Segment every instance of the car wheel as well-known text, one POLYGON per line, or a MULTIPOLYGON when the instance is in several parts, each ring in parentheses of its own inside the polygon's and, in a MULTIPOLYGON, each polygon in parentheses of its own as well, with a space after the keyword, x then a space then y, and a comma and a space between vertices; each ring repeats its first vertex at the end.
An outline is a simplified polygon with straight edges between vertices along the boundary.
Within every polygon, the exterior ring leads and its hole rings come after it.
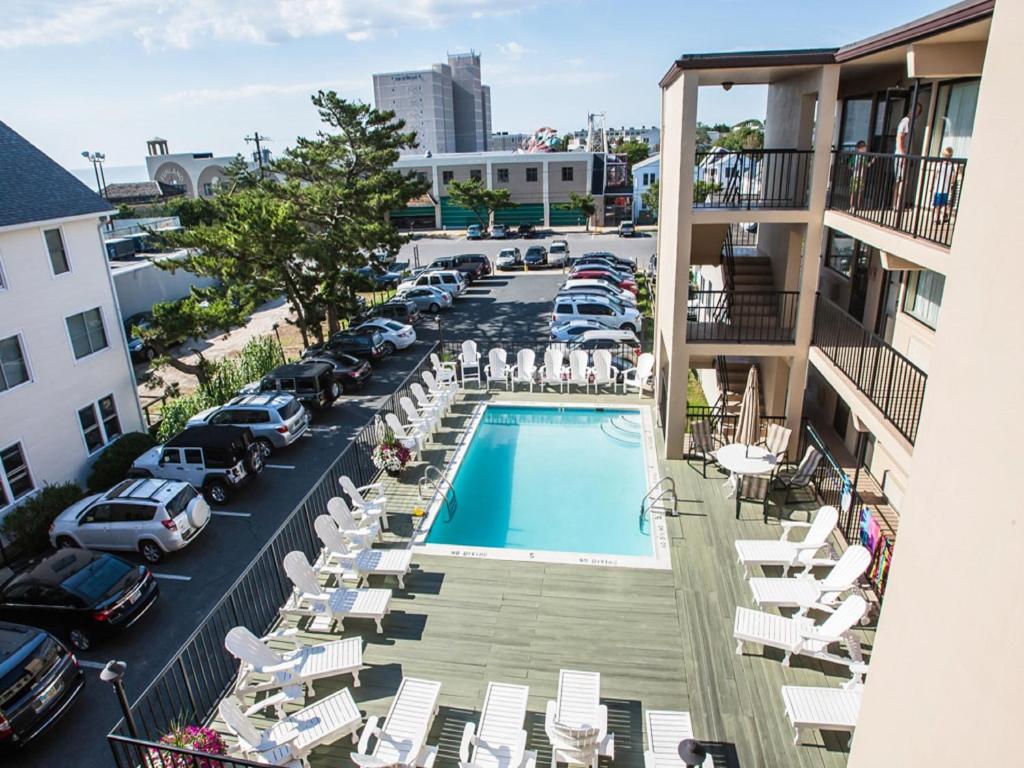
POLYGON ((331 386, 330 392, 332 399, 337 399, 341 395, 343 390, 341 386, 337 382, 333 382, 331 386))
POLYGON ((144 560, 150 564, 157 564, 163 559, 164 553, 161 547, 153 541, 146 540, 139 543, 139 551, 144 560))
POLYGON ((430 313, 435 314, 439 313, 441 308, 439 304, 435 303, 431 303, 428 309, 430 313))
POLYGON ((90 636, 83 630, 79 628, 73 628, 68 634, 69 643, 78 651, 84 652, 90 650, 92 644, 90 636))
POLYGON ((246 467, 252 474, 259 474, 264 467, 264 454, 258 443, 250 452, 246 462, 246 467))
POLYGON ((74 548, 77 546, 74 540, 69 537, 65 536, 57 537, 56 543, 57 549, 74 548))
POLYGON ((228 489, 224 482, 217 480, 211 480, 204 485, 203 492, 205 497, 209 503, 216 505, 221 505, 227 502, 229 495, 228 489))
POLYGON ((273 449, 273 446, 271 442, 265 438, 257 438, 256 444, 261 454, 264 459, 268 458, 271 454, 273 449))
POLYGON ((389 356, 394 354, 396 350, 396 346, 390 341, 385 341, 383 344, 385 355, 389 356))
POLYGON ((619 328, 622 330, 635 333, 636 329, 634 325, 630 323, 625 323, 619 328))

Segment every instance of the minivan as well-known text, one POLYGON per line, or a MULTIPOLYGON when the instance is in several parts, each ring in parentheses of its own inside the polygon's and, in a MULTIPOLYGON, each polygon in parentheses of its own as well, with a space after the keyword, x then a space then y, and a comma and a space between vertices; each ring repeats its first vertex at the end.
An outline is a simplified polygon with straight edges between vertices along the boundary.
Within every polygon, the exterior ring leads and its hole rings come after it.
POLYGON ((556 297, 550 321, 554 324, 579 319, 591 319, 599 322, 606 327, 637 332, 641 325, 641 315, 635 307, 628 307, 613 299, 592 295, 580 295, 564 294, 556 297))

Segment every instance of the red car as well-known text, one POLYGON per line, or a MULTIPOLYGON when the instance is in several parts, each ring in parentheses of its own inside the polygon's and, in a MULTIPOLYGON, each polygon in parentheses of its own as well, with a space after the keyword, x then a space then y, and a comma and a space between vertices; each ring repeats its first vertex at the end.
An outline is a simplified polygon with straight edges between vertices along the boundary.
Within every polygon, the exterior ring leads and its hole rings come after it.
POLYGON ((571 273, 572 279, 594 279, 602 281, 622 289, 629 290, 632 294, 637 295, 638 289, 635 280, 617 274, 607 270, 599 269, 583 269, 571 273))

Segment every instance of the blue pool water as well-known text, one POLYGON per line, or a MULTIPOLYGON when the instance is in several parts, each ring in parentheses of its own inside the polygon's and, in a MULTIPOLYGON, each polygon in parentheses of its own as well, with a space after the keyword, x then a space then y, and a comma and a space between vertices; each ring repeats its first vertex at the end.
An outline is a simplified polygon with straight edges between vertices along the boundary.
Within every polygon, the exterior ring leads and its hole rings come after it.
POLYGON ((637 411, 488 406, 452 482, 458 501, 453 515, 442 505, 427 536, 426 543, 502 548, 639 556, 651 556, 652 550, 648 526, 641 530, 638 518, 640 501, 647 489, 639 431, 639 415, 637 411))

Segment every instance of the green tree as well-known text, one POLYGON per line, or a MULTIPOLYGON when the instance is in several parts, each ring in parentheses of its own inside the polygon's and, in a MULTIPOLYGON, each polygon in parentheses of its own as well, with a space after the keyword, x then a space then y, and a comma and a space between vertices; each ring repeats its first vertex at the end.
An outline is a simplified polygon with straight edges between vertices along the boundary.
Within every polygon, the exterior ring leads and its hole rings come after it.
POLYGON ((182 226, 187 228, 204 224, 212 224, 217 218, 217 208, 212 198, 192 198, 185 196, 173 198, 163 208, 162 216, 177 216, 182 226))
POLYGON ((449 197, 454 204, 472 211, 482 228, 486 228, 494 211, 514 207, 509 189, 488 189, 481 180, 471 179, 463 181, 451 181, 447 186, 449 197))
POLYGON ((714 142, 714 146, 719 146, 731 151, 758 149, 762 148, 764 144, 764 125, 760 120, 748 119, 733 126, 729 131, 714 142))
POLYGON ((634 139, 628 140, 620 141, 615 148, 616 154, 625 154, 630 168, 637 163, 649 157, 650 149, 649 145, 644 142, 634 139))
POLYGON ((651 211, 654 217, 657 218, 659 210, 660 193, 659 182, 655 180, 642 194, 642 202, 645 208, 651 211))
POLYGON ((596 210, 596 204, 591 194, 581 195, 575 192, 571 192, 568 201, 564 203, 558 204, 558 208, 565 210, 577 211, 584 215, 586 231, 589 232, 590 221, 596 210))
POLYGON ((573 138, 573 134, 564 134, 560 139, 560 145, 559 147, 560 151, 568 151, 569 146, 573 138))

